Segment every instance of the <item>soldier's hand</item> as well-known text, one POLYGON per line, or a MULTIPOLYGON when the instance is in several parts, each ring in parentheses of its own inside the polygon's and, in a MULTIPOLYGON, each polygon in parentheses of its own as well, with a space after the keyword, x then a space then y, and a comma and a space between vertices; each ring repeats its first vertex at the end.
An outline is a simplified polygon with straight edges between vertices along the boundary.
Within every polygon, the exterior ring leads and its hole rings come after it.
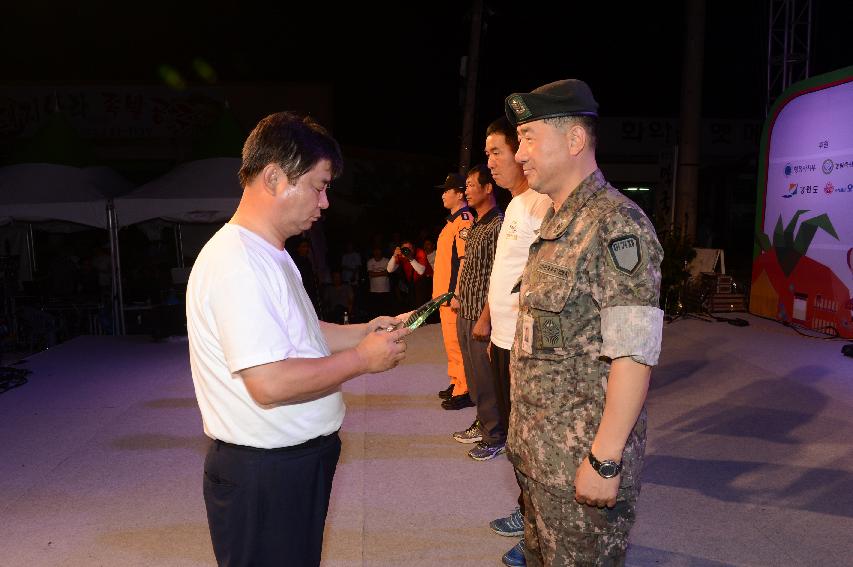
POLYGON ((575 480, 575 499, 578 503, 598 507, 615 507, 621 474, 609 479, 602 478, 592 467, 587 458, 584 458, 577 469, 575 480))
POLYGON ((365 372, 370 373, 382 372, 396 366, 405 356, 406 344, 403 338, 412 332, 407 327, 388 332, 383 331, 368 333, 356 347, 356 351, 365 365, 365 372))
POLYGON ((454 296, 451 300, 450 306, 451 310, 455 313, 458 313, 460 306, 459 300, 454 296))

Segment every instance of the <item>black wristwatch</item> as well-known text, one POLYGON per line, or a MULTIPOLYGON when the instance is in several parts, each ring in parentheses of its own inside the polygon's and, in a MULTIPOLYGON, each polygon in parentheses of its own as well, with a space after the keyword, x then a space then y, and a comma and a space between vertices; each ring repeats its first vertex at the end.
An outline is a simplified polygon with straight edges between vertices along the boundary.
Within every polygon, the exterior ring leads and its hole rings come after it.
POLYGON ((622 465, 612 460, 608 460, 600 461, 590 452, 588 456, 588 460, 595 471, 603 478, 608 479, 615 477, 622 471, 622 465))

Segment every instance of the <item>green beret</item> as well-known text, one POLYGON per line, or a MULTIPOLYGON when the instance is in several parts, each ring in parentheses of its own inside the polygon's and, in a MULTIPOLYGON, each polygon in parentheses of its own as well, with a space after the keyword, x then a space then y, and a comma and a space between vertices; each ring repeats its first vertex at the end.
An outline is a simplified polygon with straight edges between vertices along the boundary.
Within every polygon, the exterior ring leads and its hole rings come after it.
POLYGON ((518 93, 512 94, 505 99, 505 110, 507 117, 512 124, 517 125, 548 118, 579 115, 598 116, 598 104, 595 100, 589 87, 585 82, 575 79, 565 79, 541 86, 529 93, 518 93))

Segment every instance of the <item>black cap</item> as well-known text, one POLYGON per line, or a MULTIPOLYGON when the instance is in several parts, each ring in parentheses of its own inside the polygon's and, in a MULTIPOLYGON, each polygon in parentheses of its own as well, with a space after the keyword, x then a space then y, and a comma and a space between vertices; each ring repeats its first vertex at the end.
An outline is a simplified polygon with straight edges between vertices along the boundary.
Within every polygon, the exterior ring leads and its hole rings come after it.
POLYGON ((505 98, 505 110, 507 117, 511 123, 516 125, 548 118, 579 115, 598 116, 598 105, 593 96, 590 88, 585 82, 575 79, 565 79, 541 86, 529 93, 515 93, 505 98))
POLYGON ((464 191, 466 188, 466 178, 462 175, 458 173, 449 173, 446 178, 445 182, 443 184, 437 185, 434 187, 445 190, 450 189, 455 189, 459 191, 464 191))

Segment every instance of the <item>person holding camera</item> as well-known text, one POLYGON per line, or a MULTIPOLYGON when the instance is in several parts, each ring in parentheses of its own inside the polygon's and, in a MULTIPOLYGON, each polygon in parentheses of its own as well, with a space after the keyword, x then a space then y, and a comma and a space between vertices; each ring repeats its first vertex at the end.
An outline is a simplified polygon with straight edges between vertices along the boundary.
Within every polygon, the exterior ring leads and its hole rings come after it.
POLYGON ((420 248, 414 247, 410 239, 406 239, 401 242, 400 246, 396 247, 386 269, 390 273, 396 271, 398 267, 402 267, 402 271, 407 290, 404 296, 402 310, 406 311, 414 309, 430 300, 431 290, 429 277, 432 273, 432 268, 429 263, 426 253, 420 248))

